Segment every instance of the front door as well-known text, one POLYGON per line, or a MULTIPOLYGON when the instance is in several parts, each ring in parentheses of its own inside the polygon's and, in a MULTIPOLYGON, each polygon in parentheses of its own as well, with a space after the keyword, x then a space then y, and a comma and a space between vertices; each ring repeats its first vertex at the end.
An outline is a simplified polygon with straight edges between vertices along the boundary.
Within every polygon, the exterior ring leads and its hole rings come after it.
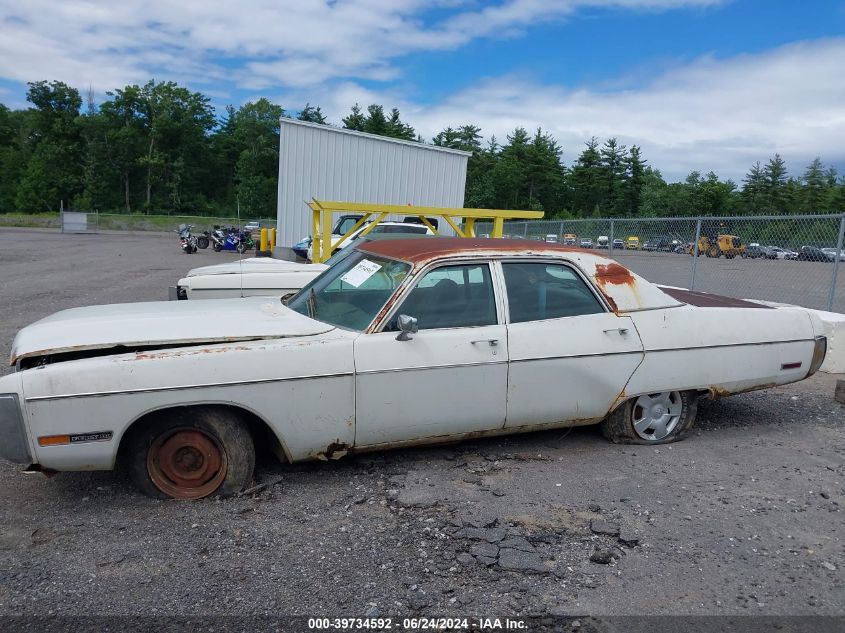
POLYGON ((603 417, 617 399, 643 357, 643 347, 630 317, 617 315, 608 311, 588 284, 574 268, 564 264, 522 261, 502 263, 507 293, 509 317, 508 338, 510 365, 508 388, 507 427, 531 426, 566 421, 587 421, 603 417))
POLYGON ((425 274, 410 292, 381 332, 359 336, 355 343, 356 389, 356 446, 380 445, 443 436, 457 436, 474 432, 501 428, 505 423, 507 393, 508 353, 507 329, 500 318, 489 263, 470 263, 437 267, 425 274), (396 320, 400 313, 418 318, 419 330, 409 341, 397 341, 396 320))

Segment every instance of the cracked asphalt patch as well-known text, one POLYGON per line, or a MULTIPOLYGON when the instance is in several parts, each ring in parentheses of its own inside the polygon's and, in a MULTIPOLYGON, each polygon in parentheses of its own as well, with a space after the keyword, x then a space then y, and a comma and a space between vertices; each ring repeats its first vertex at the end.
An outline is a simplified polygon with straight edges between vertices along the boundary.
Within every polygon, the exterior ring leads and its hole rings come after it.
MULTIPOLYGON (((255 493, 238 497, 187 502, 151 500, 139 494, 120 473, 63 473, 51 478, 22 475, 14 465, 0 464, 0 614, 293 615, 456 615, 613 614, 845 615, 845 516, 845 408, 832 399, 836 376, 820 374, 802 383, 700 404, 698 429, 684 442, 657 447, 609 445, 594 428, 546 432, 350 457, 335 462, 283 465, 265 456, 258 462, 255 493)), ((26 323, 63 308, 97 303, 157 299, 188 267, 230 259, 206 251, 190 257, 180 254, 175 236, 69 236, 0 230, 0 258, 7 287, 0 310, 0 353, 7 354, 14 332, 26 323), (149 268, 159 268, 145 276, 121 274, 149 268), (44 248, 30 247, 36 237, 44 248)))

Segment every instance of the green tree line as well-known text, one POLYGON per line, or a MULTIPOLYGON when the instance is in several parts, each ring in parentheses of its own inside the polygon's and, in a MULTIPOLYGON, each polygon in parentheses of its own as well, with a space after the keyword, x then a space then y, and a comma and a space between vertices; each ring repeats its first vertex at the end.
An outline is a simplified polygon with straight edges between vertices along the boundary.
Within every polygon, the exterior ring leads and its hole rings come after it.
MULTIPOLYGON (((264 98, 216 113, 207 96, 171 82, 150 81, 143 85, 131 85, 108 92, 98 105, 90 92, 84 102, 78 90, 58 81, 28 83, 28 108, 12 110, 0 103, 0 212, 51 212, 60 207, 113 212, 175 213, 205 215, 231 215, 238 201, 245 216, 275 216, 280 117, 292 117, 318 124, 329 124, 320 107, 309 103, 301 109, 288 111, 264 98)), ((627 147, 614 138, 587 140, 577 159, 567 167, 562 160, 562 148, 550 133, 518 127, 501 143, 494 137, 485 143, 479 126, 468 124, 443 129, 429 141, 435 145, 470 151, 464 203, 469 207, 534 209, 546 211, 546 217, 635 217, 845 211, 845 180, 816 157, 800 175, 789 175, 783 158, 777 154, 764 163, 754 163, 741 183, 694 171, 682 182, 667 182, 636 145, 627 147)), ((341 123, 344 128, 426 143, 396 110, 372 103, 366 109, 355 103, 341 123)))

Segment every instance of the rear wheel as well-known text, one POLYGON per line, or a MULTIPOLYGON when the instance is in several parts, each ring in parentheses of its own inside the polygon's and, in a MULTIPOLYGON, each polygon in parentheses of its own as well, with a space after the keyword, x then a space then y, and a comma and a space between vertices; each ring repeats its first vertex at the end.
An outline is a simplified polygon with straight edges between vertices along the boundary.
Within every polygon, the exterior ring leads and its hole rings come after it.
POLYGON ((174 411, 171 415, 159 418, 135 431, 129 438, 127 453, 129 474, 134 483, 147 495, 158 498, 199 499, 215 493, 226 496, 239 492, 252 481, 255 461, 255 452, 253 440, 246 426, 234 415, 211 408, 187 408, 174 411))
POLYGON ((659 444, 678 441, 684 438, 693 427, 697 411, 697 394, 693 392, 670 391, 660 393, 644 394, 626 402, 601 423, 601 429, 604 436, 613 443, 636 444, 659 444))
POLYGON ((220 252, 222 250, 222 246, 217 242, 214 242, 212 245, 212 249, 216 252, 220 252))
POLYGON ((197 242, 197 246, 201 249, 206 249, 209 245, 209 238, 203 235, 203 236, 198 237, 197 242))

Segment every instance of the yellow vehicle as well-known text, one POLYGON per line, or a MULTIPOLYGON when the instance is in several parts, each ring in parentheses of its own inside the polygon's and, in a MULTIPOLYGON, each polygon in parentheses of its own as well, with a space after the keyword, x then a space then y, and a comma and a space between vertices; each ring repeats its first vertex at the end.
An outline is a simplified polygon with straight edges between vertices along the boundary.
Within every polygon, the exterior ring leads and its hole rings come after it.
MULTIPOLYGON (((699 237, 698 254, 713 258, 717 258, 723 255, 728 259, 732 259, 738 255, 742 255, 746 249, 738 236, 725 234, 721 234, 713 238, 706 236, 699 237)), ((692 256, 694 253, 694 244, 687 245, 687 250, 692 256)))
POLYGON ((563 245, 569 246, 573 246, 577 245, 577 234, 563 234, 563 245))
POLYGON ((640 238, 637 236, 629 236, 625 243, 625 250, 640 250, 640 238))

